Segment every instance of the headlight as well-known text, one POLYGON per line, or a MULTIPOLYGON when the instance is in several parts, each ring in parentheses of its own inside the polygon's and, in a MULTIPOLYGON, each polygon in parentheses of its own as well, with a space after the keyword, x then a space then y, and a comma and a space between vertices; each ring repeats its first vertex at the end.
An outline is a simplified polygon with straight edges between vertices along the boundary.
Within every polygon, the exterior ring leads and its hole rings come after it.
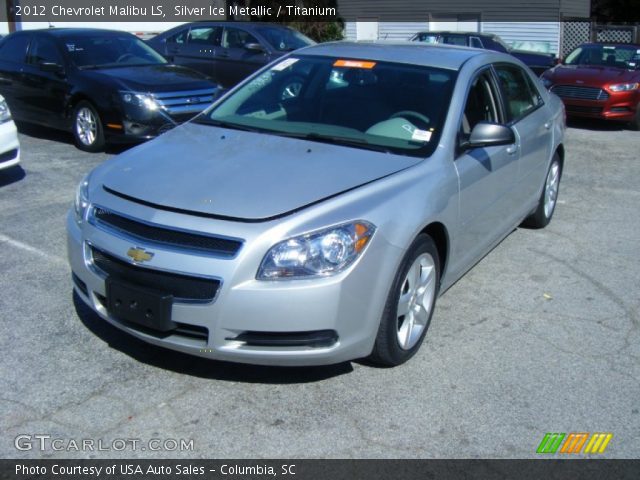
POLYGON ((326 276, 336 274, 344 270, 354 263, 368 244, 375 230, 375 226, 365 221, 357 221, 336 226, 288 239, 277 244, 268 252, 263 260, 257 275, 258 280, 276 280, 296 278, 306 278, 326 276))
POLYGON ((625 84, 620 84, 610 85, 609 88, 611 91, 616 92, 630 91, 638 89, 640 85, 639 83, 623 83, 625 84))
POLYGON ((1 100, 0 101, 0 124, 8 121, 12 119, 11 113, 8 106, 6 102, 7 101, 3 99, 1 100))
POLYGON ((89 176, 86 176, 80 183, 77 188, 74 203, 74 207, 76 219, 78 222, 82 222, 86 217, 86 213, 90 203, 89 202, 88 190, 89 186, 89 176))
POLYGON ((130 104, 135 106, 142 107, 148 110, 153 111, 157 110, 160 108, 158 104, 152 95, 141 93, 122 91, 118 92, 122 101, 126 104, 130 104))

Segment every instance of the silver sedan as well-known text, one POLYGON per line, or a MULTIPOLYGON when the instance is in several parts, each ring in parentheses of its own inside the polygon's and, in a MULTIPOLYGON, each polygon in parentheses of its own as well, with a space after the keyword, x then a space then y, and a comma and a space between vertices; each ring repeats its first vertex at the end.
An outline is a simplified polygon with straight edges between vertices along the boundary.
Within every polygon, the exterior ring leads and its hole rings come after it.
POLYGON ((194 120, 99 166, 82 181, 67 219, 68 251, 76 294, 107 322, 147 342, 203 357, 259 364, 290 365, 328 364, 366 357, 382 365, 399 365, 415 355, 427 333, 437 298, 517 226, 546 227, 554 212, 565 155, 563 141, 565 125, 563 106, 522 63, 508 55, 466 48, 404 44, 335 43, 312 46, 275 61, 236 87, 194 120))

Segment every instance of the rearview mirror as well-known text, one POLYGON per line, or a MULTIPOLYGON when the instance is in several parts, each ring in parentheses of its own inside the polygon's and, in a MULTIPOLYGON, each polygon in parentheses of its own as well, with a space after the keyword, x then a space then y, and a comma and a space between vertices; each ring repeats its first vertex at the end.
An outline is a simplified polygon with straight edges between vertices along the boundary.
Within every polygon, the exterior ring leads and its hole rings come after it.
POLYGON ((264 48, 261 44, 257 43, 247 43, 244 48, 250 51, 258 53, 261 52, 265 52, 264 48))
POLYGON ((466 148, 479 148, 492 146, 509 145, 515 143, 515 136, 511 128, 500 124, 482 121, 478 123, 473 129, 468 140, 463 146, 466 148))
POLYGON ((60 65, 56 63, 50 62, 42 62, 40 63, 39 64, 39 69, 44 72, 47 72, 60 74, 64 73, 64 68, 60 65))

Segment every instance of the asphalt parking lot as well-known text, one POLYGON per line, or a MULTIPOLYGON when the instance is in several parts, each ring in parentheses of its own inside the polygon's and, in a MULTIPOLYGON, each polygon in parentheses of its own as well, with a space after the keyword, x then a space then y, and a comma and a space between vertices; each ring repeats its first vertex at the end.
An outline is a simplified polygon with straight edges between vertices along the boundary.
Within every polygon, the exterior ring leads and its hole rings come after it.
POLYGON ((457 458, 466 457, 531 458, 546 432, 613 432, 605 457, 637 458, 640 451, 640 298, 638 294, 640 259, 640 133, 606 125, 581 123, 567 130, 567 155, 557 211, 547 230, 516 230, 439 300, 430 331, 421 351, 409 363, 394 369, 378 369, 359 362, 319 368, 282 369, 212 362, 149 346, 111 327, 73 298, 70 274, 66 261, 64 220, 77 184, 86 172, 113 154, 85 154, 75 148, 67 137, 48 130, 22 129, 22 169, 0 174, 0 412, 0 458, 82 457, 95 458, 139 457, 194 458, 378 457, 457 458), (58 451, 16 450, 13 439, 20 435, 43 434, 66 440, 99 439, 112 448, 116 439, 193 439, 193 450, 58 451))

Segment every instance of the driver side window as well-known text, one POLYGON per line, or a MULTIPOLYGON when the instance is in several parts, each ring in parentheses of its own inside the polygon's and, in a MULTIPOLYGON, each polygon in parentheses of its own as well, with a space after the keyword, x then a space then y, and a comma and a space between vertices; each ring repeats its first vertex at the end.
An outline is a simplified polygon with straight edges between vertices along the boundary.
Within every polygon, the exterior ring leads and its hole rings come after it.
POLYGON ((463 113, 460 128, 461 135, 464 139, 468 138, 472 130, 479 122, 484 121, 496 123, 500 122, 498 111, 497 97, 489 71, 486 71, 479 74, 473 81, 470 88, 463 113))
POLYGON ((46 38, 40 38, 36 37, 30 46, 27 58, 27 63, 35 65, 38 65, 42 63, 54 63, 60 65, 63 63, 62 57, 54 43, 50 40, 46 38))

